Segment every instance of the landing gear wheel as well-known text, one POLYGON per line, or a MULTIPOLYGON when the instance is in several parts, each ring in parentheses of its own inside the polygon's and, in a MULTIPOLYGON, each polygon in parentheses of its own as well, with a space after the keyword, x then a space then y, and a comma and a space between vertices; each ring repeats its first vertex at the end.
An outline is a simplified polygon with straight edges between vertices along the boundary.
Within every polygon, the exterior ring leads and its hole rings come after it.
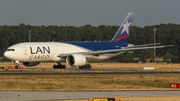
POLYGON ((93 67, 90 65, 89 64, 88 69, 91 69, 93 67))
POLYGON ((15 69, 19 69, 19 66, 15 66, 15 69))
POLYGON ((82 69, 86 69, 86 64, 85 66, 84 64, 82 69))
POLYGON ((87 64, 85 69, 88 69, 89 65, 88 66, 87 64))
POLYGON ((53 69, 57 69, 57 66, 55 65, 53 65, 53 69))
POLYGON ((62 69, 66 69, 66 66, 64 65, 63 64, 62 69))
POLYGON ((92 66, 88 64, 88 65, 79 66, 79 69, 91 69, 92 67, 92 66))
POLYGON ((57 65, 53 65, 53 69, 66 69, 66 66, 61 64, 57 65))
POLYGON ((57 69, 61 69, 62 67, 62 65, 57 65, 57 69))

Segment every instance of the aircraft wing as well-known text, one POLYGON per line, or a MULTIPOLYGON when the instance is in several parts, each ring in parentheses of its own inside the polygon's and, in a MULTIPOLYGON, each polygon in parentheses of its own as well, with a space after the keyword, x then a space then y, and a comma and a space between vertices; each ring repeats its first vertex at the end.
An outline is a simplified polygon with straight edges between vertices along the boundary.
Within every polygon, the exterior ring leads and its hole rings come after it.
POLYGON ((120 49, 107 50, 97 51, 93 51, 84 53, 84 54, 91 55, 103 54, 114 53, 125 51, 139 50, 142 49, 147 49, 160 48, 169 47, 174 45, 166 45, 164 46, 157 46, 153 47, 155 46, 151 47, 144 47, 134 48, 120 49))
POLYGON ((153 43, 151 44, 147 44, 139 45, 135 45, 128 47, 121 47, 121 49, 133 48, 146 47, 157 45, 162 44, 160 43, 154 43, 156 44, 153 43))
POLYGON ((104 50, 97 51, 83 52, 75 53, 63 54, 59 54, 58 57, 65 57, 71 54, 77 54, 90 55, 96 55, 94 56, 104 54, 115 53, 125 51, 139 50, 142 49, 149 49, 158 48, 171 47, 175 45, 165 45, 163 46, 157 46, 153 47, 155 46, 149 47, 142 47, 134 48, 120 49, 104 50))
POLYGON ((149 46, 158 45, 162 43, 156 43, 154 44, 153 42, 152 44, 148 44, 138 45, 132 46, 135 47, 142 47, 149 46))

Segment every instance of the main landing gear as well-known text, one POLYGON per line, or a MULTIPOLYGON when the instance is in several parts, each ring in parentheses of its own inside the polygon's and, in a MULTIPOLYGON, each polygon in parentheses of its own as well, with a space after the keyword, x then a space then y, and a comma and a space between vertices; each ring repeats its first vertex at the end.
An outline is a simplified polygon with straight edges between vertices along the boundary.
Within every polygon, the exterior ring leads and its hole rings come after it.
POLYGON ((87 64, 88 65, 79 66, 79 69, 91 69, 93 67, 91 65, 87 64))
POLYGON ((61 63, 58 62, 58 65, 54 65, 53 68, 54 69, 66 69, 66 66, 61 64, 61 63))

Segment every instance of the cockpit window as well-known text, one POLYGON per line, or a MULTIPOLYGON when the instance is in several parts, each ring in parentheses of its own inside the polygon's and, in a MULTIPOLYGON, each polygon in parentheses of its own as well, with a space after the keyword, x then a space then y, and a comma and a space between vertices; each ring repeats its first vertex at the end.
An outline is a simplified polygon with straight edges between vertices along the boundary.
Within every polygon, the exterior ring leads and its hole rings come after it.
POLYGON ((15 51, 15 49, 7 49, 7 51, 15 51))

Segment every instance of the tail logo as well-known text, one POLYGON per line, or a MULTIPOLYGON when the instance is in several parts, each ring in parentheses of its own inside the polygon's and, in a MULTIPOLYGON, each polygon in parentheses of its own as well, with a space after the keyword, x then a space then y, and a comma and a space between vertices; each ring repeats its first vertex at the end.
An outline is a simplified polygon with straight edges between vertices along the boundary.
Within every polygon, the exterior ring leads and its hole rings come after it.
POLYGON ((111 41, 111 42, 126 43, 127 43, 129 35, 130 29, 131 27, 134 14, 133 12, 129 12, 125 19, 121 25, 116 33, 111 41))
POLYGON ((131 24, 130 22, 129 24, 127 20, 125 24, 123 24, 123 28, 124 27, 121 34, 125 31, 126 31, 129 36, 129 27, 131 24))
POLYGON ((129 24, 127 20, 125 24, 123 24, 123 29, 121 33, 121 34, 126 31, 127 33, 127 35, 125 36, 123 36, 117 39, 114 39, 114 41, 118 41, 126 37, 128 37, 129 33, 129 27, 131 24, 130 22, 129 24))

